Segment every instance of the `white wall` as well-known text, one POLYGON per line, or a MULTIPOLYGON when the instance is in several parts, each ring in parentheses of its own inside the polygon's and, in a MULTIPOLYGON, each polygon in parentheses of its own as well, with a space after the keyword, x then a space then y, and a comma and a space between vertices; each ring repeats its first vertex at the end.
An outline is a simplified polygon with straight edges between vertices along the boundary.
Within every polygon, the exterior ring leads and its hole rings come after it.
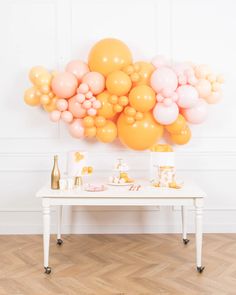
MULTIPOLYGON (((200 63, 209 63, 215 71, 223 73, 226 79, 224 101, 217 105, 211 107, 210 117, 205 124, 193 127, 193 138, 190 144, 184 147, 176 148, 179 176, 194 179, 208 194, 206 201, 204 228, 205 232, 236 232, 236 196, 235 179, 236 161, 236 118, 234 114, 236 107, 235 73, 236 65, 236 39, 235 35, 236 23, 235 13, 236 5, 235 0, 194 0, 93 0, 79 1, 53 0, 0 0, 0 98, 1 102, 0 113, 0 233, 40 233, 42 229, 41 221, 40 200, 36 200, 35 191, 48 180, 53 154, 59 152, 62 160, 65 152, 74 148, 88 150, 93 154, 91 161, 97 169, 110 168, 111 163, 120 153, 129 159, 130 164, 137 174, 143 174, 142 168, 148 165, 148 153, 138 154, 134 152, 125 150, 119 145, 106 146, 96 143, 87 143, 70 138, 62 125, 57 126, 49 122, 45 113, 37 109, 27 107, 23 102, 23 90, 29 86, 27 72, 31 66, 41 64, 52 69, 60 69, 72 58, 86 59, 90 46, 99 39, 108 36, 120 38, 128 44, 134 54, 134 60, 147 60, 159 53, 163 53, 176 60, 190 60, 200 63), (103 161, 105 155, 109 161, 103 161)), ((122 232, 175 232, 180 230, 179 208, 133 208, 74 208, 73 212, 66 210, 64 218, 64 230, 81 233, 122 232)), ((190 230, 193 230, 193 216, 190 210, 190 230)))

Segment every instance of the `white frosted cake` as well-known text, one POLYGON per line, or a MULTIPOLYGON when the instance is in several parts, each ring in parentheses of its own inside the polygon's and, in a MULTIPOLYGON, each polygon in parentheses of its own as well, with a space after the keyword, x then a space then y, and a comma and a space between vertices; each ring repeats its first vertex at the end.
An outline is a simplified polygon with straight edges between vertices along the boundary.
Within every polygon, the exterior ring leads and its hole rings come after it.
POLYGON ((73 177, 79 176, 82 175, 83 168, 87 166, 87 152, 75 151, 70 151, 72 152, 68 152, 67 159, 67 170, 68 176, 73 177))

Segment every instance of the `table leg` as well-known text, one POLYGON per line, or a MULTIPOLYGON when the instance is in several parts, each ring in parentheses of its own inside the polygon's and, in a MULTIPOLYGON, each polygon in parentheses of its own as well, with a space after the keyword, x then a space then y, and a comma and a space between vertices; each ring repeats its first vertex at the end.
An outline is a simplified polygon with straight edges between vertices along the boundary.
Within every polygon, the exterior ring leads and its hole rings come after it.
POLYGON ((62 215, 62 206, 60 205, 58 206, 57 207, 57 243, 58 245, 62 245, 63 241, 61 238, 61 231, 62 215))
POLYGON ((45 273, 49 274, 51 273, 51 269, 49 266, 49 255, 50 237, 50 208, 49 204, 43 204, 43 238, 44 256, 44 265, 45 273))
POLYGON ((181 206, 182 220, 182 234, 183 242, 186 246, 187 243, 188 245, 189 239, 187 239, 187 210, 186 206, 181 206))
POLYGON ((195 204, 195 217, 196 235, 196 263, 197 271, 201 274, 204 269, 204 267, 202 265, 202 218, 203 200, 201 199, 196 199, 195 204))

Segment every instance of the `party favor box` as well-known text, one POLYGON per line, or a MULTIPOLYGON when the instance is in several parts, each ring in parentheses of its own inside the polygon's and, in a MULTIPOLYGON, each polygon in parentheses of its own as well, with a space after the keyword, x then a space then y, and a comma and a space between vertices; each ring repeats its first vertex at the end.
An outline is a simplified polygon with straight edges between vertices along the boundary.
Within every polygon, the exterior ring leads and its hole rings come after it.
POLYGON ((70 151, 72 152, 68 152, 67 159, 67 170, 68 176, 73 177, 79 176, 82 174, 83 168, 87 166, 87 152, 75 151, 70 151))

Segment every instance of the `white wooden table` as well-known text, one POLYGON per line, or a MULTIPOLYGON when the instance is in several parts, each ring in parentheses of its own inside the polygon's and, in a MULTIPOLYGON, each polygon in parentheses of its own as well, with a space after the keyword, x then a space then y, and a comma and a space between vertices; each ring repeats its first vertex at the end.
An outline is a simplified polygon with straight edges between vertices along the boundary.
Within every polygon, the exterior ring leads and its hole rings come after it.
POLYGON ((42 198, 43 218, 43 236, 44 258, 44 269, 48 275, 51 271, 49 264, 50 225, 50 212, 51 206, 58 206, 57 244, 62 245, 61 232, 61 224, 62 206, 181 206, 182 218, 182 235, 184 244, 188 244, 186 225, 186 206, 194 206, 195 210, 196 240, 196 267, 198 272, 201 273, 204 268, 202 265, 202 221, 203 199, 206 195, 200 188, 192 184, 185 184, 182 189, 156 188, 151 187, 148 182, 139 182, 142 188, 138 191, 129 191, 128 187, 118 187, 108 186, 108 190, 101 192, 90 192, 74 190, 67 191, 57 190, 51 190, 48 185, 44 187, 37 192, 37 197, 42 198))

